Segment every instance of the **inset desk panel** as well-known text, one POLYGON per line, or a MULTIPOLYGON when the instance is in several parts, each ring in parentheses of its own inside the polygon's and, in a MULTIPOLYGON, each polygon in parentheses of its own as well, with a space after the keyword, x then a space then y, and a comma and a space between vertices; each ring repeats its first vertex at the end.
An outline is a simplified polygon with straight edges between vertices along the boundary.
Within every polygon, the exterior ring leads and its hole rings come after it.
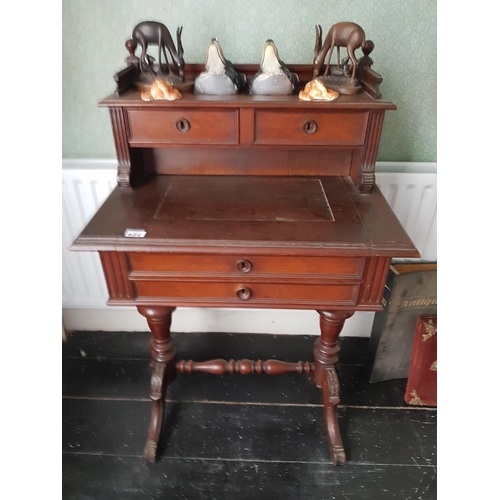
POLYGON ((155 219, 211 221, 238 221, 267 222, 271 221, 292 222, 299 221, 304 222, 333 221, 334 217, 325 195, 320 179, 241 177, 224 177, 208 176, 206 177, 173 177, 154 215, 155 219))

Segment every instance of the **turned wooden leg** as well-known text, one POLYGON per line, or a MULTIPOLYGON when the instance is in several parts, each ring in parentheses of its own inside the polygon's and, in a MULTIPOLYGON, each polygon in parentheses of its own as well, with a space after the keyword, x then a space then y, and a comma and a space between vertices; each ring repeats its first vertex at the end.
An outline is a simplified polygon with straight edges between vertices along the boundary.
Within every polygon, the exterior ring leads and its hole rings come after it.
POLYGON ((340 349, 338 339, 346 319, 352 316, 353 312, 327 311, 317 311, 320 315, 320 321, 321 337, 316 340, 314 350, 314 372, 313 379, 316 385, 323 390, 323 396, 325 420, 332 461, 334 465, 345 464, 346 458, 338 425, 337 406, 340 402, 339 389, 339 382, 335 366, 337 362, 340 349))
POLYGON ((163 419, 165 394, 167 386, 175 377, 176 372, 175 367, 175 348, 170 336, 171 315, 175 308, 170 307, 148 306, 139 306, 138 310, 141 315, 145 316, 152 333, 151 347, 152 369, 152 373, 150 391, 150 396, 153 404, 152 409, 151 420, 148 437, 144 451, 144 459, 149 462, 155 462, 157 450, 163 419))

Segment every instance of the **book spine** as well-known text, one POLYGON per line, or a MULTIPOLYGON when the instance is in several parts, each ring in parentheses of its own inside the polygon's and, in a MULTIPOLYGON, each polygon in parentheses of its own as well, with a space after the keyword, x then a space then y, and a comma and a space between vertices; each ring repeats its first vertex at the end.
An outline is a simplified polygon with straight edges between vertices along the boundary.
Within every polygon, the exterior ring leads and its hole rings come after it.
POLYGON ((416 325, 412 350, 412 355, 405 395, 405 402, 410 405, 425 406, 437 406, 437 315, 420 315, 417 320, 416 325))

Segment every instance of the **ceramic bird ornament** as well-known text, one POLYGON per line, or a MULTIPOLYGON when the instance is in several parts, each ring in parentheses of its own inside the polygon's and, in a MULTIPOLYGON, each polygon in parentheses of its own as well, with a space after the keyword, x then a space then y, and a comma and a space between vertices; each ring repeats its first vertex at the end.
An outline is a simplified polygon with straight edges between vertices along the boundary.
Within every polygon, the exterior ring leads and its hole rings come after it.
POLYGON ((284 95, 293 93, 296 87, 299 82, 299 78, 296 74, 289 71, 284 62, 280 59, 278 50, 273 40, 268 39, 265 43, 262 54, 261 64, 258 73, 249 81, 250 91, 251 94, 269 95, 284 95))
POLYGON ((196 79, 194 89, 196 93, 214 95, 229 95, 238 93, 243 88, 246 83, 246 79, 245 75, 237 72, 231 62, 225 58, 221 47, 217 38, 213 38, 210 43, 207 50, 205 69, 196 79))

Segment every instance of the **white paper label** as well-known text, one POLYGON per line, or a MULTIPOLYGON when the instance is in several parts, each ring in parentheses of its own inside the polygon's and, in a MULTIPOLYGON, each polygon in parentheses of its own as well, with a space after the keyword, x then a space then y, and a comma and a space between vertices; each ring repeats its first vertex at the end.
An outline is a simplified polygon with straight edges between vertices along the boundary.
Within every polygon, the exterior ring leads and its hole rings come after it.
POLYGON ((133 229, 127 228, 124 233, 125 238, 126 237, 135 238, 142 238, 146 236, 146 231, 143 229, 133 229))

